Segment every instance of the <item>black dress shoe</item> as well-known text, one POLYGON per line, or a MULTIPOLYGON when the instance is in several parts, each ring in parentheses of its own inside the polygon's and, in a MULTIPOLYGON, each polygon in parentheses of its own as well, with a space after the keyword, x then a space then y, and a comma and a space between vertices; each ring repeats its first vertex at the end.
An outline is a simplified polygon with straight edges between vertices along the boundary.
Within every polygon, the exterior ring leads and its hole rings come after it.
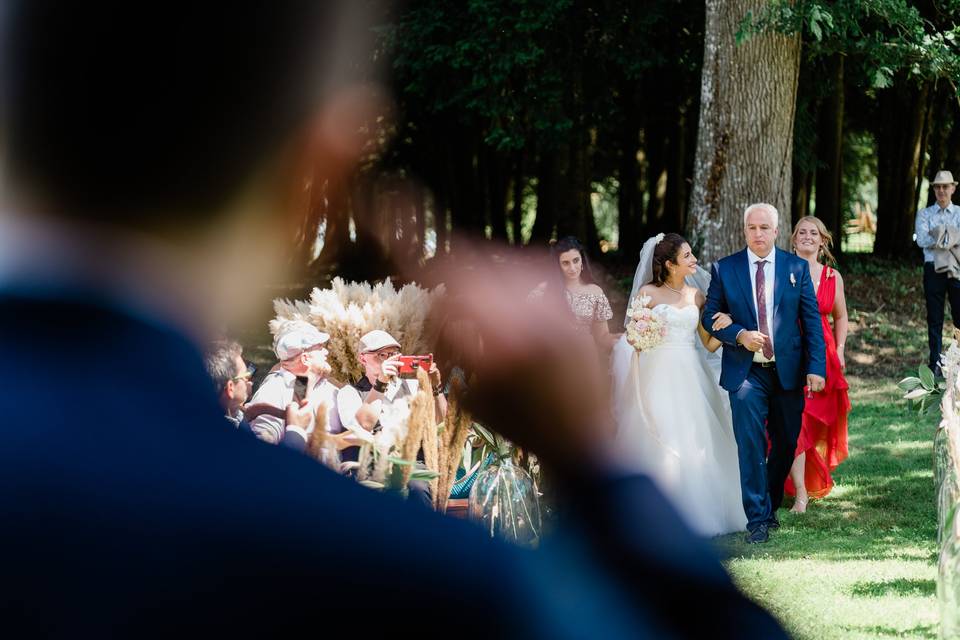
POLYGON ((780 521, 775 515, 770 517, 770 518, 766 523, 768 530, 772 531, 780 529, 780 521))
POLYGON ((769 539, 768 527, 765 523, 759 525, 746 536, 745 542, 749 544, 766 543, 769 539))

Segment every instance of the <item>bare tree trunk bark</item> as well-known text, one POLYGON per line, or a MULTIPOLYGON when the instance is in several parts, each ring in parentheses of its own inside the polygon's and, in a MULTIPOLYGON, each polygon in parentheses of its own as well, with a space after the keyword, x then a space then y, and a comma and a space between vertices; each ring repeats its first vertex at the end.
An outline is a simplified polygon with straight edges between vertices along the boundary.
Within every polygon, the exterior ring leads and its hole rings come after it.
POLYGON ((818 157, 822 162, 816 173, 816 215, 836 238, 835 249, 840 250, 840 234, 844 216, 842 210, 842 153, 844 110, 844 64, 842 55, 835 54, 829 62, 833 90, 825 99, 820 110, 820 135, 818 157))
MULTIPOLYGON (((701 89, 700 121, 687 233, 703 261, 712 262, 743 247, 742 214, 745 207, 754 202, 768 202, 780 210, 781 226, 791 219, 792 141, 801 45, 799 35, 763 34, 754 36, 737 46, 734 38, 747 11, 757 12, 767 3, 763 0, 707 0, 704 56, 701 89)), ((789 242, 789 233, 780 233, 781 246, 789 242)))

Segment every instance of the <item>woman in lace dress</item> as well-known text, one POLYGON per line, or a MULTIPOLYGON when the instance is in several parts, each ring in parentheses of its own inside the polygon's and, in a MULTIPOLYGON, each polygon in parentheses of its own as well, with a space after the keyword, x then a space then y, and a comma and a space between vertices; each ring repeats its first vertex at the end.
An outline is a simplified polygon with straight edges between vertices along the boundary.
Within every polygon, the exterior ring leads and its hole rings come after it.
POLYGON ((542 282, 527 298, 533 301, 552 295, 562 296, 571 311, 573 323, 578 332, 592 337, 598 345, 605 350, 609 350, 620 334, 610 334, 607 322, 613 315, 609 301, 603 291, 595 282, 587 255, 582 245, 576 238, 569 236, 554 243, 551 248, 551 255, 557 267, 557 274, 555 279, 549 282, 542 282))
POLYGON ((668 328, 664 341, 650 350, 638 352, 622 337, 613 350, 614 408, 618 431, 618 451, 623 463, 652 477, 690 526, 705 537, 745 530, 747 521, 742 504, 738 455, 727 394, 720 390, 714 371, 696 345, 698 340, 712 352, 721 345, 700 324, 700 311, 705 301, 702 291, 685 283, 685 278, 696 273, 697 260, 683 237, 672 233, 651 238, 644 246, 631 299, 637 297, 665 321, 668 328))

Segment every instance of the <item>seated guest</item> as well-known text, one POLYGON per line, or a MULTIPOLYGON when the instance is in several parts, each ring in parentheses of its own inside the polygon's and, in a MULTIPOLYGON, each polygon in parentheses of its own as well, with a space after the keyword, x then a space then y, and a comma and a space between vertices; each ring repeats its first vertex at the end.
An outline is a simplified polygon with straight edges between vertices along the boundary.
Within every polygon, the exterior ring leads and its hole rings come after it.
POLYGON ((250 425, 244 418, 243 407, 252 392, 252 377, 256 369, 253 365, 247 365, 242 358, 242 346, 231 340, 222 340, 214 343, 205 358, 205 365, 218 393, 218 397, 225 413, 224 418, 232 427, 252 433, 250 425))
MULTIPOLYGON (((359 339, 358 357, 365 374, 351 385, 346 385, 341 389, 338 401, 341 406, 339 413, 342 424, 353 424, 356 419, 356 413, 364 403, 371 406, 375 414, 379 415, 383 403, 389 404, 401 399, 410 400, 420 390, 417 378, 403 379, 398 376, 399 363, 398 359, 401 354, 401 348, 399 342, 384 330, 372 330, 359 339)), ((438 423, 446 416, 447 406, 446 399, 442 392, 442 382, 439 368, 434 361, 429 373, 433 394, 435 398, 435 410, 438 423)))
POLYGON ((206 367, 218 392, 218 397, 225 413, 224 418, 230 426, 246 433, 254 433, 249 421, 263 415, 270 415, 285 421, 284 435, 281 444, 298 451, 305 451, 307 442, 309 423, 303 424, 303 418, 290 410, 290 406, 282 409, 265 404, 245 405, 252 391, 252 378, 256 370, 254 365, 245 363, 242 357, 242 346, 231 340, 221 340, 215 342, 205 358, 206 367), (291 421, 292 415, 297 417, 291 421))
MULTIPOLYGON (((408 402, 420 391, 417 378, 403 379, 398 376, 399 358, 401 351, 400 343, 384 330, 372 330, 359 339, 358 358, 364 370, 364 375, 356 382, 341 388, 338 395, 338 411, 342 425, 356 425, 373 432, 377 427, 383 406, 402 400, 408 402)), ((446 417, 447 403, 442 391, 442 383, 439 369, 435 361, 428 372, 435 401, 435 412, 437 423, 446 417)), ((417 479, 409 482, 409 494, 416 502, 431 507, 432 501, 429 484, 417 479)), ((342 460, 357 460, 359 447, 350 447, 341 453, 342 460)))
MULTIPOLYGON (((275 338, 274 350, 280 362, 264 379, 251 400, 251 405, 270 405, 280 412, 266 412, 249 419, 254 434, 262 440, 275 444, 283 442, 287 429, 282 412, 292 403, 306 400, 315 411, 321 403, 326 406, 327 432, 338 433, 342 430, 337 410, 337 387, 326 378, 331 369, 326 359, 327 351, 324 345, 330 337, 307 322, 295 321, 287 324, 275 338), (302 392, 297 390, 297 378, 306 378, 307 382, 302 392)), ((304 435, 311 433, 313 429, 312 422, 304 435)))

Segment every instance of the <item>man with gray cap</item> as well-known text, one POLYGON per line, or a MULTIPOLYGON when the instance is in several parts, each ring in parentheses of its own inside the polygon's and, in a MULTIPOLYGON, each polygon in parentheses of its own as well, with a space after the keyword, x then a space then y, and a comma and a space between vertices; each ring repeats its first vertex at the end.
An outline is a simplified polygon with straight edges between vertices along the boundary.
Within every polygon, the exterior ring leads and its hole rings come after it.
MULTIPOLYGON (((331 369, 326 359, 327 353, 325 345, 330 337, 306 321, 292 321, 284 325, 277 334, 274 344, 274 350, 280 362, 277 368, 266 376, 251 400, 251 405, 264 404, 283 410, 291 403, 306 400, 315 410, 322 402, 326 409, 328 432, 339 433, 342 429, 337 410, 337 387, 326 378, 331 369), (297 397, 296 387, 297 379, 306 377, 307 383, 303 397, 297 397)), ((278 444, 282 442, 287 428, 284 419, 275 415, 263 414, 251 420, 251 428, 257 437, 269 443, 278 444)), ((312 431, 312 425, 303 436, 312 431)))
POLYGON ((945 307, 945 299, 949 296, 951 311, 955 327, 960 325, 960 281, 949 276, 947 272, 938 272, 936 265, 938 255, 950 248, 942 246, 951 233, 955 236, 960 232, 960 208, 951 201, 957 184, 950 171, 940 170, 930 185, 936 197, 936 203, 917 212, 915 238, 924 255, 923 284, 927 314, 929 353, 929 365, 936 375, 941 375, 939 360, 942 349, 942 335, 945 307))

